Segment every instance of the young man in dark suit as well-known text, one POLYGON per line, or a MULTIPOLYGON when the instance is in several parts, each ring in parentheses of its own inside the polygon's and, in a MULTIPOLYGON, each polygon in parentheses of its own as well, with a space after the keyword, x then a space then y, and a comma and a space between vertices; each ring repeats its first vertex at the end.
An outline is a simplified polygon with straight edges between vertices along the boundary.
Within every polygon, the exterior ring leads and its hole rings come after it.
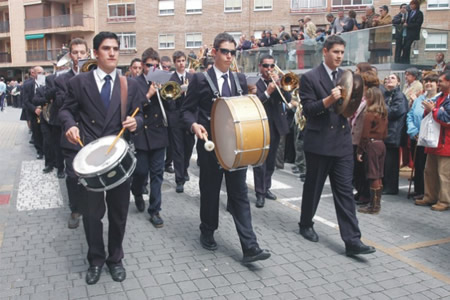
POLYGON ((328 38, 324 43, 323 54, 324 60, 321 65, 302 75, 299 92, 307 122, 304 131, 304 150, 306 158, 306 177, 303 190, 300 223, 300 233, 304 238, 313 242, 318 242, 318 237, 313 227, 313 218, 316 212, 326 178, 329 176, 331 184, 341 236, 345 243, 347 255, 366 254, 375 252, 375 248, 363 244, 360 239, 361 235, 356 216, 353 195, 352 179, 353 175, 353 153, 350 129, 347 119, 335 112, 336 104, 341 97, 341 87, 335 85, 343 72, 339 67, 344 56, 345 42, 341 37, 335 35, 328 38))
MULTIPOLYGON (((111 32, 101 32, 94 37, 94 53, 98 64, 97 68, 89 72, 82 73, 69 80, 67 96, 59 114, 67 138, 72 144, 77 144, 80 139, 85 145, 101 137, 109 135, 117 135, 123 127, 133 132, 142 127, 143 121, 140 112, 134 117, 129 117, 140 105, 143 95, 139 93, 136 83, 133 79, 127 79, 128 88, 126 113, 127 117, 123 121, 121 114, 121 85, 119 75, 116 70, 118 62, 120 44, 117 35, 111 32), (77 124, 76 116, 80 116, 77 124)), ((102 268, 105 262, 108 266, 113 280, 120 282, 126 279, 126 271, 122 264, 123 254, 122 242, 124 237, 130 197, 130 182, 128 180, 118 186, 105 192, 96 192, 88 191, 82 205, 83 221, 88 247, 88 255, 89 267, 86 277, 87 284, 94 284, 99 280, 102 268), (108 258, 106 256, 103 238, 103 228, 102 219, 106 211, 106 205, 108 209, 109 228, 108 233, 108 258)))
POLYGON ((420 10, 420 2, 417 0, 412 0, 410 3, 410 10, 408 11, 408 15, 406 21, 404 25, 404 29, 406 30, 406 35, 404 39, 403 47, 402 52, 402 63, 406 64, 410 64, 410 53, 412 44, 416 40, 420 40, 420 31, 423 21, 423 14, 420 10))
MULTIPOLYGON (((85 197, 86 189, 78 182, 78 178, 73 169, 73 160, 79 150, 81 149, 79 144, 73 144, 68 141, 64 134, 55 133, 55 140, 57 140, 59 144, 65 161, 66 185, 68 193, 69 203, 69 207, 71 211, 68 222, 68 229, 76 229, 79 225, 81 213, 81 202, 85 197)), ((53 106, 56 111, 59 111, 66 99, 67 87, 68 82, 78 73, 78 61, 88 57, 88 48, 87 43, 84 39, 76 38, 69 43, 70 58, 72 62, 72 68, 68 71, 56 77, 55 82, 56 92, 55 99, 53 106)), ((58 121, 60 125, 60 131, 62 130, 60 121, 58 117, 58 121)), ((75 117, 78 122, 78 116, 75 116, 75 117)))
POLYGON ((143 52, 142 57, 143 72, 140 76, 136 77, 137 87, 145 97, 141 99, 143 108, 144 120, 144 130, 133 137, 136 152, 137 166, 133 174, 133 179, 131 188, 138 211, 143 212, 145 209, 145 203, 142 195, 143 187, 150 173, 150 194, 148 212, 150 215, 150 222, 157 228, 163 227, 164 222, 160 215, 162 198, 161 188, 163 180, 165 150, 169 143, 168 136, 167 125, 162 107, 167 104, 162 103, 158 98, 156 92, 156 87, 154 83, 147 81, 146 75, 149 73, 150 69, 158 68, 160 61, 159 54, 152 48, 148 48, 143 52))
MULTIPOLYGON (((266 250, 260 249, 252 226, 250 204, 247 196, 246 169, 238 170, 231 172, 223 170, 220 166, 214 152, 207 152, 204 148, 204 135, 211 136, 210 123, 212 105, 217 96, 208 82, 206 75, 210 78, 214 88, 221 97, 240 96, 238 91, 241 87, 241 94, 248 94, 247 82, 244 75, 231 73, 229 68, 233 58, 236 54, 236 43, 233 37, 226 33, 216 35, 212 52, 214 59, 214 66, 205 73, 198 73, 194 74, 181 110, 184 123, 198 138, 197 145, 200 167, 200 217, 201 221, 200 228, 201 233, 200 240, 202 247, 208 250, 217 250, 217 244, 214 238, 214 232, 218 227, 220 191, 223 177, 225 176, 228 198, 227 208, 233 217, 243 250, 243 262, 247 263, 270 258, 270 253, 266 250)), ((215 137, 224 139, 228 137, 215 137)))
MULTIPOLYGON (((278 148, 280 141, 280 137, 289 133, 289 125, 287 120, 286 111, 288 109, 276 87, 279 79, 277 74, 272 75, 276 83, 271 80, 271 72, 273 72, 275 67, 275 60, 273 56, 269 55, 264 55, 260 60, 259 68, 262 78, 256 83, 257 91, 257 95, 263 104, 268 118, 270 131, 270 146, 269 153, 266 160, 261 166, 253 168, 255 192, 256 192, 256 207, 260 208, 264 207, 265 202, 265 198, 276 200, 276 196, 270 191, 271 184, 271 180, 275 167, 275 161, 278 148)), ((286 101, 290 102, 291 98, 290 93, 285 92, 280 88, 286 101)))
MULTIPOLYGON (((181 115, 180 110, 185 98, 185 92, 183 92, 181 96, 174 101, 170 100, 168 102, 168 108, 167 112, 169 129, 169 141, 175 172, 176 192, 181 194, 184 190, 184 183, 189 180, 188 169, 190 160, 195 142, 195 137, 190 131, 186 129, 181 119, 181 115)), ((176 69, 169 80, 176 82, 181 86, 184 85, 192 80, 193 74, 186 72, 186 55, 181 51, 176 51, 173 55, 173 62, 176 69)))

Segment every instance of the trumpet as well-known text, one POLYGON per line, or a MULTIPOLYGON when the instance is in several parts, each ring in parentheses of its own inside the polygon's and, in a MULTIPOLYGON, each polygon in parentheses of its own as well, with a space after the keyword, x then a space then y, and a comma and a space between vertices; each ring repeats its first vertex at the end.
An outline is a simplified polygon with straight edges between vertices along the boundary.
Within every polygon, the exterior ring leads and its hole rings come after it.
POLYGON ((182 88, 177 82, 173 81, 168 81, 163 85, 161 86, 160 91, 161 97, 165 100, 175 100, 179 98, 181 96, 182 92, 182 88))

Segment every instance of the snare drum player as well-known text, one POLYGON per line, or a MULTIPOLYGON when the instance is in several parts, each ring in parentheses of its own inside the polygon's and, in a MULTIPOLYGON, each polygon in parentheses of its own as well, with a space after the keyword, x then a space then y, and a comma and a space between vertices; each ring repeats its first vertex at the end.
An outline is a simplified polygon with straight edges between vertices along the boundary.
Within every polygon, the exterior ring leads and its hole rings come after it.
POLYGON ((341 97, 341 87, 335 86, 343 71, 339 67, 344 56, 345 41, 337 35, 330 37, 325 41, 323 50, 324 62, 302 76, 299 91, 300 96, 307 121, 304 133, 304 149, 306 160, 306 177, 303 190, 300 223, 300 233, 304 238, 317 243, 319 238, 313 227, 313 218, 317 209, 326 178, 329 176, 334 200, 341 237, 345 243, 347 256, 374 253, 376 249, 361 242, 361 234, 355 212, 355 203, 353 199, 352 177, 353 167, 353 153, 350 129, 347 119, 335 112, 335 104, 341 97))
MULTIPOLYGON (((93 41, 94 53, 98 63, 98 67, 90 72, 82 73, 72 78, 68 84, 67 97, 60 111, 59 116, 67 138, 71 143, 76 144, 80 141, 85 145, 103 136, 117 135, 123 127, 133 132, 141 128, 144 123, 140 112, 134 118, 130 117, 134 110, 140 106, 141 97, 146 97, 140 93, 134 80, 128 79, 128 92, 126 112, 127 118, 122 122, 121 86, 119 75, 116 70, 118 62, 120 42, 116 34, 109 32, 101 32, 95 36, 93 41), (77 125, 75 118, 79 114, 79 121, 77 125)), ((124 255, 122 245, 125 230, 130 197, 130 182, 128 180, 117 187, 105 192, 97 192, 87 191, 87 195, 82 204, 83 221, 88 247, 88 256, 89 267, 86 277, 87 284, 94 284, 99 280, 104 262, 108 265, 113 280, 120 282, 126 278, 126 272, 122 264, 122 259, 124 255), (102 219, 106 210, 106 205, 108 209, 109 228, 108 233, 108 256, 106 257, 103 239, 103 228, 102 219)))
MULTIPOLYGON (((248 263, 269 258, 270 252, 259 247, 256 236, 252 227, 250 204, 247 196, 246 169, 238 170, 231 172, 223 170, 220 166, 214 152, 207 152, 204 148, 204 135, 211 137, 210 128, 211 111, 214 100, 218 97, 230 97, 248 93, 247 83, 244 75, 230 72, 229 68, 236 51, 236 43, 233 37, 226 33, 220 33, 215 37, 212 55, 214 59, 214 66, 205 73, 196 73, 190 83, 186 97, 181 109, 182 116, 185 123, 198 138, 197 146, 200 168, 200 217, 201 221, 200 228, 201 233, 200 240, 202 247, 208 250, 217 250, 217 244, 214 238, 214 232, 218 229, 219 211, 219 199, 222 180, 225 175, 228 198, 227 209, 233 217, 243 252, 243 262, 248 263)), ((215 138, 228 138, 224 136, 215 138)))

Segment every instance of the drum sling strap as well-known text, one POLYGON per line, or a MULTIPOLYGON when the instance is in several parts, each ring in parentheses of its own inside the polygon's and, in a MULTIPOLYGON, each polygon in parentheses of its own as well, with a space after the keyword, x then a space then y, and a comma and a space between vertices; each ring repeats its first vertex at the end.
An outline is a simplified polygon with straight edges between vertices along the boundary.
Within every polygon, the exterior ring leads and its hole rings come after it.
POLYGON ((119 76, 120 80, 121 96, 121 120, 122 122, 125 121, 126 117, 127 103, 128 89, 127 80, 125 76, 119 76))
MULTIPOLYGON (((215 101, 215 99, 219 98, 220 94, 213 82, 211 78, 207 72, 206 71, 202 73, 204 74, 204 75, 207 80, 210 87, 213 92, 214 96, 213 101, 215 101)), ((239 82, 239 80, 237 74, 234 72, 230 72, 234 75, 233 76, 237 89, 238 93, 242 96, 242 93, 243 91, 239 82)))

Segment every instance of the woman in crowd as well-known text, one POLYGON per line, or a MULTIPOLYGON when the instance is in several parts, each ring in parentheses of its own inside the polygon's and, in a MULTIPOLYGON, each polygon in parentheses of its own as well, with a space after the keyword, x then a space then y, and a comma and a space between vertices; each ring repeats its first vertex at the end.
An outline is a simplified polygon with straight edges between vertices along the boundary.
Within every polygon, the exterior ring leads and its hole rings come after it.
POLYGON ((358 30, 358 25, 356 19, 356 13, 354 10, 350 10, 348 13, 348 18, 346 22, 343 26, 343 32, 349 32, 354 30, 358 30))
POLYGON ((387 88, 383 93, 388 112, 388 133, 387 137, 384 141, 386 148, 386 153, 383 183, 383 194, 389 194, 393 195, 398 194, 399 188, 399 148, 403 129, 406 124, 405 123, 406 115, 408 111, 408 102, 405 96, 401 91, 399 86, 400 84, 400 78, 395 73, 388 76, 387 88))
POLYGON ((383 94, 379 88, 379 81, 373 70, 363 74, 365 85, 365 92, 366 106, 363 115, 363 121, 361 137, 357 149, 357 161, 364 162, 365 172, 365 177, 370 181, 370 201, 368 205, 357 210, 362 213, 374 214, 378 214, 381 207, 382 181, 384 170, 384 165, 386 150, 383 140, 387 137, 388 115, 384 100, 383 94))
POLYGON ((417 97, 412 93, 413 102, 414 101, 410 110, 407 115, 407 133, 410 137, 411 141, 411 148, 415 153, 413 151, 415 173, 414 171, 414 200, 422 199, 424 194, 424 171, 426 159, 425 148, 417 145, 417 140, 420 129, 421 122, 423 118, 424 110, 422 103, 423 101, 430 100, 436 97, 437 93, 437 84, 439 77, 437 74, 429 74, 422 80, 425 88, 425 92, 417 97))

